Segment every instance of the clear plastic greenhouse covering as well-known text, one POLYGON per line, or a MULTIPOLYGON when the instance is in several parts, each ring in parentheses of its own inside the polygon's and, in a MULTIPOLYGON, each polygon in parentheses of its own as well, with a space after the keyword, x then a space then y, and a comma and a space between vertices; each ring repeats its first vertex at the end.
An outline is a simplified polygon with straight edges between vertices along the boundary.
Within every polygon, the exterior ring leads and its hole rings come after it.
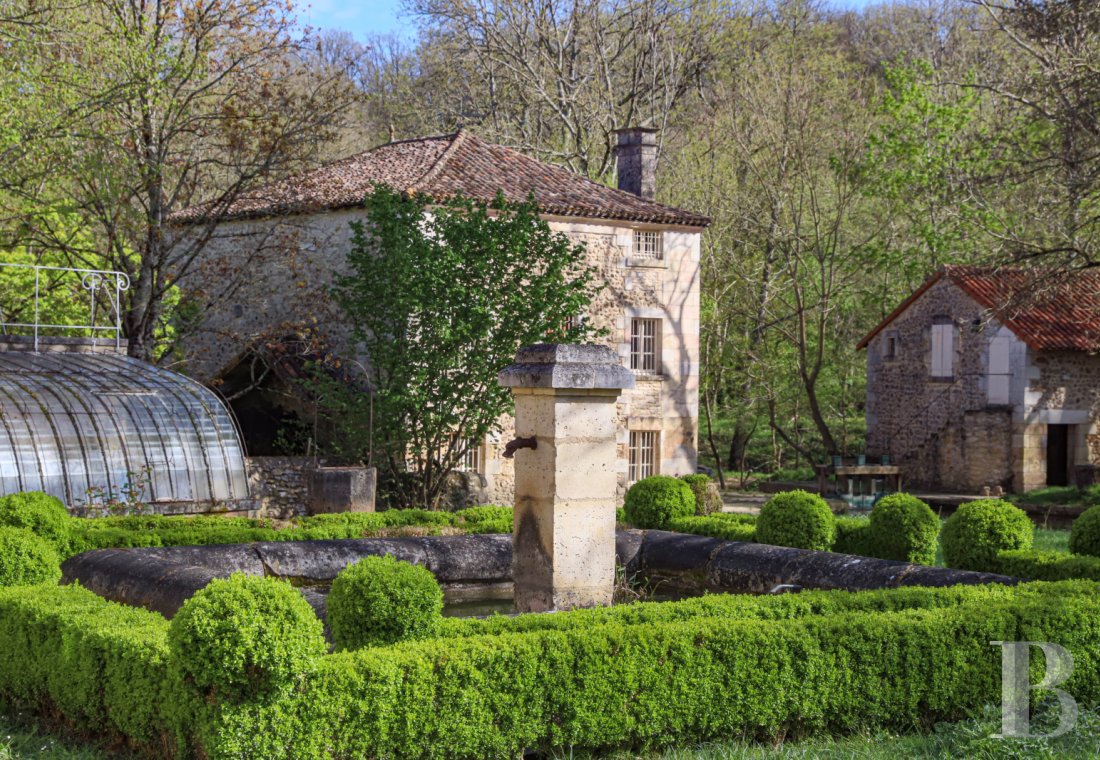
POLYGON ((190 378, 121 355, 84 353, 33 353, 17 351, 0 353, 0 494, 41 490, 77 507, 92 500, 95 494, 122 497, 128 484, 144 483, 141 499, 150 502, 205 502, 244 499, 249 495, 243 448, 234 420, 218 397, 190 378))

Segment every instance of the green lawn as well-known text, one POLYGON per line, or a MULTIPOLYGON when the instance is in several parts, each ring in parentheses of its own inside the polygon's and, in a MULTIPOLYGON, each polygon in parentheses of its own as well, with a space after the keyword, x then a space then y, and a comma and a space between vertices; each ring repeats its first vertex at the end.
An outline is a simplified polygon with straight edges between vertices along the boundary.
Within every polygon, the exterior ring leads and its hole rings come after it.
POLYGON ((36 727, 31 718, 9 709, 4 709, 0 714, 0 760, 119 760, 132 757, 127 754, 110 754, 90 745, 83 745, 78 741, 54 731, 49 731, 36 727))
MULTIPOLYGON (((619 752, 610 754, 558 753, 552 756, 556 760, 584 760, 599 758, 614 760, 871 760, 970 758, 976 760, 1096 759, 1100 745, 1100 712, 1082 710, 1077 727, 1066 735, 1055 739, 1001 740, 990 738, 1000 727, 999 711, 988 707, 982 718, 957 723, 936 725, 934 732, 924 735, 902 735, 878 733, 839 738, 819 738, 781 744, 777 746, 746 742, 717 743, 645 753, 619 752)), ((0 715, 0 760, 121 760, 132 756, 107 752, 32 726, 25 718, 9 711, 0 715)), ((1037 713, 1033 726, 1036 732, 1049 731, 1054 726, 1037 713)))
MULTIPOLYGON (((903 758, 917 760, 965 758, 977 760, 1025 760, 1095 758, 1100 754, 1100 713, 1082 711, 1076 729, 1057 739, 994 739, 989 736, 1000 730, 1000 714, 991 707, 981 718, 958 723, 938 725, 931 734, 901 736, 883 733, 836 739, 814 739, 772 747, 746 742, 718 743, 691 748, 681 748, 646 754, 620 753, 604 757, 620 760, 816 760, 899 760, 903 758)), ((1037 718, 1034 731, 1050 730, 1054 727, 1037 718)), ((563 760, 572 757, 578 759, 598 756, 561 754, 557 756, 563 760)))

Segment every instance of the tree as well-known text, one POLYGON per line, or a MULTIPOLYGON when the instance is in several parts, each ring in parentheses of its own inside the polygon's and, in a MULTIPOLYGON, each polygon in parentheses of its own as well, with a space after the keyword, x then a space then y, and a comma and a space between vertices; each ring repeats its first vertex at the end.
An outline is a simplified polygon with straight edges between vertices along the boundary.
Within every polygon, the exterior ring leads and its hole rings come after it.
MULTIPOLYGON (((365 221, 354 224, 353 244, 348 259, 351 274, 338 278, 333 292, 364 352, 369 386, 374 389, 373 439, 378 465, 405 503, 435 507, 442 495, 446 477, 460 461, 471 439, 483 438, 511 408, 511 391, 497 385, 497 373, 512 362, 519 346, 543 342, 580 342, 591 330, 577 320, 598 290, 595 271, 587 262, 586 249, 551 231, 533 202, 484 204, 460 198, 436 206, 424 196, 411 197, 382 186, 365 199, 365 221)), ((366 432, 366 419, 351 413, 345 424, 366 432)), ((347 403, 340 410, 364 409, 364 404, 347 403)))
POLYGON ((317 65, 284 0, 164 0, 94 0, 38 14, 33 27, 0 20, 9 42, 0 51, 19 82, 5 89, 0 137, 5 160, 0 173, 0 202, 5 216, 20 223, 9 225, 9 247, 29 246, 63 253, 71 266, 107 267, 125 272, 131 280, 122 320, 132 356, 150 359, 178 283, 194 269, 204 247, 217 232, 217 216, 246 191, 267 180, 301 167, 331 135, 354 91, 342 64, 317 65), (205 205, 209 222, 178 236, 171 227, 173 214, 200 202, 205 205), (82 220, 80 236, 47 223, 51 217, 37 212, 55 208, 82 220))
POLYGON ((996 219, 986 227, 1005 259, 1066 271, 1100 265, 1100 42, 1100 6, 1090 0, 1022 0, 1000 3, 989 0, 972 0, 987 13, 996 34, 1013 49, 1003 70, 984 72, 978 84, 1012 109, 1000 122, 997 138, 1002 171, 979 189, 988 214, 996 219), (1016 190, 1008 204, 997 192, 1007 184, 1016 190))
POLYGON ((465 85, 472 107, 466 121, 476 121, 492 138, 595 179, 606 178, 614 164, 615 129, 647 123, 660 128, 663 135, 675 108, 701 79, 713 57, 713 37, 719 17, 711 3, 692 0, 409 0, 406 5, 422 18, 424 54, 437 47, 448 51, 452 87, 465 85))

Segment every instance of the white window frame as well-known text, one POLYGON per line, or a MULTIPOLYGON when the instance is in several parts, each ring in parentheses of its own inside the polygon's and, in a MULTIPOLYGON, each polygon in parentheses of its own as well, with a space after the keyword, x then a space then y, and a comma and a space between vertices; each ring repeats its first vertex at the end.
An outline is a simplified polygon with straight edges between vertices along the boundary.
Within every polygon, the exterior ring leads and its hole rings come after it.
POLYGON ((991 405, 1005 405, 1010 403, 1011 371, 1011 338, 1004 335, 999 335, 992 338, 989 343, 987 366, 987 402, 991 405))
POLYGON ((632 230, 631 243, 631 262, 637 264, 663 264, 665 260, 664 232, 660 230, 640 228, 632 230))
POLYGON ((660 432, 655 430, 631 430, 629 434, 628 451, 628 479, 631 484, 646 477, 660 474, 660 432))
POLYGON ((455 468, 457 471, 483 474, 484 459, 482 450, 483 442, 477 439, 469 439, 467 443, 466 447, 458 463, 455 468))
POLYGON ((629 347, 630 351, 630 370, 644 374, 660 374, 661 362, 661 335, 663 327, 663 322, 660 318, 642 317, 630 317, 629 347))
POLYGON ((931 377, 935 379, 948 380, 954 377, 954 349, 955 327, 953 323, 947 322, 934 322, 931 327, 931 377))

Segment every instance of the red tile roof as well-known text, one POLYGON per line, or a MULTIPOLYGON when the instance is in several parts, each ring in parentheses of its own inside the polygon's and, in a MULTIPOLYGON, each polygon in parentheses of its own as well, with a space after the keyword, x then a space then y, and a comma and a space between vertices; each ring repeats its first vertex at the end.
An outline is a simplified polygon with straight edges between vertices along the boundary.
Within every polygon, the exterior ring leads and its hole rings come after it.
POLYGON ((944 267, 927 280, 859 343, 857 348, 865 348, 873 338, 933 285, 945 277, 962 290, 1030 347, 1035 350, 1070 350, 1090 352, 1100 352, 1100 270, 1091 269, 1068 273, 1012 268, 991 268, 951 265, 944 267))
POLYGON ((210 219, 215 214, 220 220, 304 213, 358 206, 375 185, 386 184, 398 190, 422 193, 439 202, 460 193, 475 200, 492 201, 500 190, 509 201, 522 201, 533 193, 543 213, 560 216, 705 227, 711 222, 707 217, 640 198, 632 194, 595 183, 568 170, 542 162, 511 149, 491 144, 464 130, 454 134, 390 143, 324 166, 311 172, 271 183, 242 196, 220 214, 208 206, 196 206, 173 215, 173 222, 186 224, 210 219))

